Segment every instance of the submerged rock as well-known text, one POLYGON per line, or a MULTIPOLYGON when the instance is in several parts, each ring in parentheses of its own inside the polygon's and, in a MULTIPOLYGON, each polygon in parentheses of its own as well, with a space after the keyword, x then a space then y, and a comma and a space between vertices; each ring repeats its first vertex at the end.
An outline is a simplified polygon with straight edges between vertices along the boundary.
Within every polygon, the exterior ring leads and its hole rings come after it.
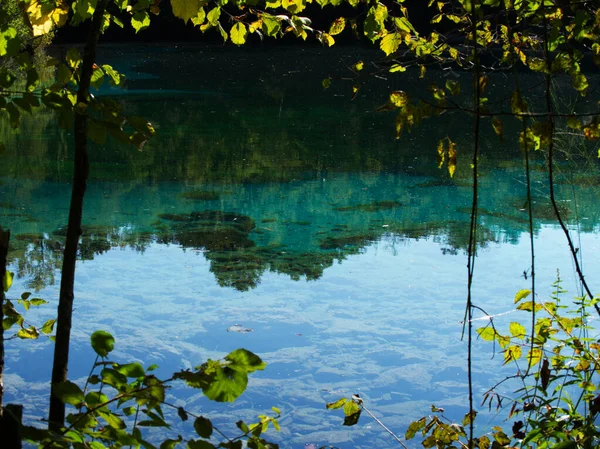
POLYGON ((374 212, 391 209, 401 206, 403 205, 399 202, 395 201, 378 201, 373 203, 365 204, 361 204, 349 206, 337 207, 333 210, 345 212, 346 211, 374 212))
POLYGON ((205 211, 193 212, 189 214, 164 214, 158 215, 161 219, 174 222, 181 222, 193 225, 201 224, 212 225, 229 225, 240 229, 241 230, 248 232, 255 227, 255 223, 250 217, 234 212, 212 211, 209 210, 205 211))

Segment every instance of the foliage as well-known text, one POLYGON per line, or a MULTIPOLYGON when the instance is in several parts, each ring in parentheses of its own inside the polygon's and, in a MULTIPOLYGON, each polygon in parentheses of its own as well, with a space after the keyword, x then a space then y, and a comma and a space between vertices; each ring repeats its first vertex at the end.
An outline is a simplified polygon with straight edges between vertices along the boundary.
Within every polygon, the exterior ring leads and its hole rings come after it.
MULTIPOLYGON (((14 302, 7 298, 2 302, 3 314, 2 324, 4 332, 8 331, 15 325, 21 327, 13 336, 22 339, 37 339, 41 334, 48 335, 51 340, 53 339, 52 334, 56 320, 52 319, 46 320, 40 328, 26 322, 22 313, 17 310, 14 302)), ((31 298, 31 292, 24 292, 16 302, 18 306, 23 309, 23 312, 27 311, 32 307, 38 307, 49 302, 41 298, 31 298)), ((2 284, 6 294, 12 285, 14 273, 6 269, 2 284)))
MULTIPOLYGON (((535 317, 531 334, 518 322, 512 323, 503 335, 492 325, 477 331, 482 339, 497 342, 503 350, 505 364, 517 363, 525 356, 527 368, 516 376, 524 382, 521 400, 515 403, 510 414, 523 413, 527 422, 514 425, 512 438, 497 428, 491 441, 488 436, 473 437, 474 410, 470 393, 469 411, 461 424, 447 423, 442 415, 421 419, 409 427, 407 438, 421 431, 425 447, 450 447, 462 438, 467 447, 505 447, 515 441, 540 447, 594 447, 598 436, 594 422, 600 400, 592 380, 598 355, 598 345, 586 335, 588 307, 600 310, 583 277, 572 242, 554 199, 552 169, 556 125, 563 121, 573 135, 587 141, 600 140, 600 116, 584 103, 583 109, 562 111, 552 99, 552 84, 568 79, 575 94, 585 97, 591 85, 582 68, 586 57, 600 65, 600 10, 594 1, 520 0, 481 0, 429 1, 430 28, 420 31, 411 21, 403 0, 396 2, 346 0, 356 11, 355 17, 337 17, 325 32, 312 27, 311 19, 301 15, 307 8, 309 0, 218 0, 170 0, 173 14, 204 32, 213 29, 238 46, 246 43, 251 35, 277 38, 289 34, 306 40, 311 33, 325 46, 334 45, 336 37, 348 28, 377 46, 386 55, 374 74, 404 73, 415 67, 423 80, 432 65, 451 71, 471 71, 473 78, 470 90, 449 78, 443 85, 431 84, 428 98, 413 98, 401 89, 392 92, 380 111, 394 111, 397 137, 425 119, 444 113, 466 113, 474 118, 473 197, 468 252, 469 295, 467 303, 466 324, 471 348, 471 318, 474 308, 470 294, 475 254, 478 204, 477 175, 479 127, 484 118, 501 140, 505 132, 504 115, 517 118, 527 166, 528 150, 548 150, 550 197, 558 221, 565 233, 586 295, 577 299, 577 316, 563 315, 557 294, 546 303, 535 303, 535 278, 530 290, 518 292, 515 302, 520 310, 547 315, 535 317), (492 99, 488 86, 491 75, 501 70, 514 73, 515 90, 492 99), (539 78, 538 99, 522 88, 519 71, 526 71, 539 78)), ((13 127, 18 127, 21 114, 43 105, 55 111, 62 127, 70 127, 74 115, 86 117, 88 138, 102 144, 108 136, 142 149, 155 130, 145 118, 124 115, 121 106, 111 99, 76 98, 82 75, 83 58, 75 48, 68 50, 65 61, 51 61, 57 72, 54 84, 44 87, 27 47, 31 38, 47 36, 55 27, 83 22, 93 16, 99 1, 33 0, 19 2, 28 29, 7 19, 0 23, 0 55, 12 63, 0 65, 0 110, 7 115, 13 127)), ((248 372, 263 368, 259 358, 246 351, 230 353, 223 361, 208 361, 193 371, 179 372, 169 381, 160 381, 141 366, 103 361, 101 374, 92 379, 101 387, 94 395, 69 382, 56 386, 60 398, 78 409, 67 432, 58 439, 66 444, 82 445, 86 436, 124 444, 144 445, 136 419, 131 434, 124 432, 125 420, 105 407, 134 401, 150 426, 166 426, 161 409, 166 382, 182 380, 214 400, 231 401, 246 388, 248 372), (116 393, 112 400, 101 395, 103 386, 116 393)), ((127 22, 138 32, 150 26, 151 14, 160 15, 160 2, 115 0, 102 15, 102 29, 127 22)), ((458 148, 449 135, 441 138, 435 150, 440 168, 446 164, 450 177, 456 172, 458 148)), ((90 82, 97 90, 105 82, 121 87, 125 78, 109 65, 94 65, 90 82)), ((365 404, 352 398, 330 404, 331 408, 344 407, 348 425, 356 423, 365 404)), ((260 433, 273 418, 264 417, 254 426, 239 425, 253 447, 261 447, 260 433)), ((359 60, 353 67, 352 95, 357 96, 365 76, 365 64, 359 60)), ((93 345, 101 358, 109 355, 111 338, 96 333, 93 345)), ((205 438, 211 435, 209 423, 197 417, 196 431, 205 438)), ((188 447, 215 447, 204 440, 190 440, 188 447)), ((342 4, 340 0, 317 0, 319 6, 342 4)), ((531 194, 528 183, 527 199, 532 233, 531 194)), ((501 400, 492 388, 484 401, 501 400)), ((19 324, 19 318, 8 308, 8 318, 19 324)), ((165 447, 175 446, 180 440, 169 440, 165 447)), ((323 81, 323 88, 331 86, 331 77, 323 81)), ((28 297, 21 298, 24 306, 32 304, 28 297)))
POLYGON ((107 358, 115 346, 115 338, 106 331, 96 331, 91 336, 91 346, 98 356, 83 388, 68 380, 57 386, 56 391, 64 403, 71 405, 74 409, 67 417, 67 426, 59 433, 25 426, 21 432, 26 440, 45 448, 91 448, 95 449, 126 446, 150 448, 172 448, 185 442, 190 449, 200 448, 205 449, 220 447, 237 449, 242 447, 242 440, 246 440, 247 447, 258 448, 274 448, 278 446, 268 442, 261 437, 271 424, 278 431, 279 410, 274 407, 275 416, 259 415, 259 421, 250 425, 240 421, 236 424, 242 433, 236 437, 226 438, 207 417, 197 415, 181 407, 177 407, 165 401, 167 389, 176 381, 184 381, 189 387, 201 389, 212 400, 233 402, 246 388, 249 373, 264 369, 265 364, 258 356, 244 349, 238 349, 225 356, 223 360, 209 360, 193 369, 174 373, 171 378, 164 380, 157 378, 153 373, 157 366, 144 367, 138 362, 118 363, 107 358), (165 407, 172 408, 182 422, 194 417, 193 426, 197 436, 184 438, 180 435, 170 438, 165 437, 173 422, 169 422, 170 416, 164 412, 165 407), (160 443, 148 441, 147 428, 162 428, 160 443), (218 443, 210 443, 216 439, 215 432, 226 440, 218 443))
MULTIPOLYGON (((422 417, 408 425, 404 439, 411 440, 420 433, 423 447, 450 448, 459 443, 462 447, 495 448, 507 447, 568 448, 589 448, 599 446, 600 434, 596 422, 600 409, 600 395, 597 372, 600 359, 600 343, 590 336, 593 330, 589 325, 590 311, 600 299, 575 298, 575 308, 563 304, 560 297, 564 293, 559 276, 553 286, 555 291, 546 302, 523 301, 531 292, 523 289, 515 295, 516 308, 530 316, 535 313, 535 325, 531 331, 518 322, 510 322, 507 333, 501 333, 494 324, 493 317, 489 317, 489 325, 476 329, 481 339, 495 343, 503 350, 503 364, 513 364, 517 373, 503 380, 484 393, 481 406, 507 408, 506 420, 512 420, 511 433, 506 433, 502 427, 494 427, 491 432, 483 434, 470 441, 464 429, 476 420, 477 411, 467 412, 461 422, 454 422, 446 417, 442 408, 431 405, 432 415, 422 417), (508 381, 516 379, 521 386, 515 391, 517 398, 507 397, 497 392, 499 386, 508 381)), ((344 408, 344 425, 356 425, 364 407, 363 400, 356 396, 326 404, 328 409, 344 408)))

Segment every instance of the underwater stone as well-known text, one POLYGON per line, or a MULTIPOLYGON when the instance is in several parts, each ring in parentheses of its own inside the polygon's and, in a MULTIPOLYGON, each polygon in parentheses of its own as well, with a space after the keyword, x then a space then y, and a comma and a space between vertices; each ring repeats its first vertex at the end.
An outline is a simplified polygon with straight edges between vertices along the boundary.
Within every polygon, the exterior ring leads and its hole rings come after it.
POLYGON ((403 205, 399 202, 395 201, 379 201, 368 204, 362 204, 349 206, 337 207, 333 210, 340 211, 351 211, 372 212, 376 212, 382 210, 392 209, 403 205))

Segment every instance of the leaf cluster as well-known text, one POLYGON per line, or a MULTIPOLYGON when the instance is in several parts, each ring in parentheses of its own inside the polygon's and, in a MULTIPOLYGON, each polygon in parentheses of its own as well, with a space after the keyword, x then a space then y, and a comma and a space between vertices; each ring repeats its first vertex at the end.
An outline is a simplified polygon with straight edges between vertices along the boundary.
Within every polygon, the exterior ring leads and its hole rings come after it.
POLYGON ((264 439, 263 434, 271 424, 278 431, 280 410, 273 407, 274 416, 258 415, 259 422, 248 424, 240 421, 236 424, 242 433, 235 437, 229 438, 216 428, 209 418, 170 404, 166 401, 166 392, 173 382, 183 380, 189 387, 201 389, 209 399, 221 402, 227 401, 232 402, 245 390, 250 372, 264 369, 266 365, 258 356, 244 349, 235 350, 220 360, 209 360, 193 370, 176 371, 170 379, 161 380, 152 373, 158 366, 153 365, 146 368, 138 362, 118 363, 107 359, 115 346, 115 339, 109 332, 99 330, 93 333, 90 339, 92 348, 97 353, 97 359, 83 388, 74 382, 66 381, 56 386, 55 393, 65 404, 71 405, 75 409, 66 417, 67 425, 60 433, 28 427, 23 427, 23 435, 26 440, 45 448, 100 449, 125 446, 148 449, 170 449, 185 443, 188 449, 204 449, 219 448, 240 449, 245 446, 258 449, 277 448, 278 446, 264 439), (193 426, 196 436, 187 439, 178 434, 175 438, 162 438, 158 445, 147 438, 146 428, 161 428, 163 436, 173 425, 172 416, 165 413, 165 407, 176 410, 178 418, 183 422, 193 419, 193 426), (216 442, 215 431, 223 437, 224 441, 216 442))

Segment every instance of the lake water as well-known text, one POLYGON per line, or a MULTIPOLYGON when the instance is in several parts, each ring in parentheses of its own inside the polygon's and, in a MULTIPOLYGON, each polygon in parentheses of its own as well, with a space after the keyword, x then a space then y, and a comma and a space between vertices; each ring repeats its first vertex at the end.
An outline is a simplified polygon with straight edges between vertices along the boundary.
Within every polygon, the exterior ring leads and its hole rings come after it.
MULTIPOLYGON (((221 357, 240 346, 258 353, 268 364, 267 369, 252 376, 247 391, 234 404, 216 404, 179 386, 171 391, 169 401, 210 417, 222 431, 237 436, 233 425, 238 418, 250 421, 274 405, 282 410, 282 432, 268 434, 284 448, 302 448, 309 443, 347 448, 395 448, 396 442, 366 414, 355 427, 343 427, 341 412, 325 411, 325 403, 359 392, 369 410, 400 435, 435 403, 451 419, 460 420, 467 410, 466 344, 461 338, 466 292, 466 254, 471 194, 469 121, 457 116, 439 117, 396 140, 393 114, 373 112, 394 88, 418 95, 417 77, 385 79, 366 77, 358 98, 351 100, 351 82, 335 79, 330 90, 322 91, 321 79, 349 77, 349 65, 374 55, 357 49, 315 49, 241 50, 222 47, 103 47, 100 58, 128 75, 127 91, 102 90, 98 95, 115 95, 128 113, 145 116, 159 131, 141 152, 112 141, 91 147, 91 174, 85 201, 84 232, 76 277, 70 378, 78 382, 86 377, 94 358, 87 340, 95 329, 109 330, 118 339, 114 359, 160 364, 159 375, 221 357), (453 178, 436 164, 436 141, 449 135, 458 143, 458 170, 453 178)), ((28 314, 32 323, 54 316, 57 299, 60 260, 70 195, 72 135, 58 129, 50 113, 24 119, 20 132, 8 136, 7 123, 0 122, 7 149, 0 170, 0 224, 12 231, 11 269, 19 275, 8 297, 30 289, 52 303, 28 314)), ((496 326, 529 318, 514 311, 513 294, 530 285, 524 274, 529 266, 525 181, 522 153, 511 133, 521 125, 506 123, 506 140, 499 142, 488 123, 482 148, 479 244, 473 295, 476 304, 497 317, 496 326)), ((557 193, 588 273, 596 273, 600 264, 598 163, 593 150, 561 140, 557 193)), ((537 271, 540 298, 547 297, 559 269, 568 298, 579 293, 563 236, 551 215, 543 153, 532 154, 537 271)), ((7 348, 7 402, 25 403, 25 419, 39 419, 46 407, 52 351, 50 341, 24 342, 11 340, 7 348)), ((515 368, 501 367, 502 357, 490 344, 475 342, 475 402, 479 404, 484 391, 515 368)), ((500 423, 503 415, 482 406, 478 429, 500 423)), ((502 79, 492 80, 490 89, 503 90, 502 79)), ((510 384, 500 391, 512 398, 510 384)), ((429 75, 443 81, 445 73, 429 75)))

